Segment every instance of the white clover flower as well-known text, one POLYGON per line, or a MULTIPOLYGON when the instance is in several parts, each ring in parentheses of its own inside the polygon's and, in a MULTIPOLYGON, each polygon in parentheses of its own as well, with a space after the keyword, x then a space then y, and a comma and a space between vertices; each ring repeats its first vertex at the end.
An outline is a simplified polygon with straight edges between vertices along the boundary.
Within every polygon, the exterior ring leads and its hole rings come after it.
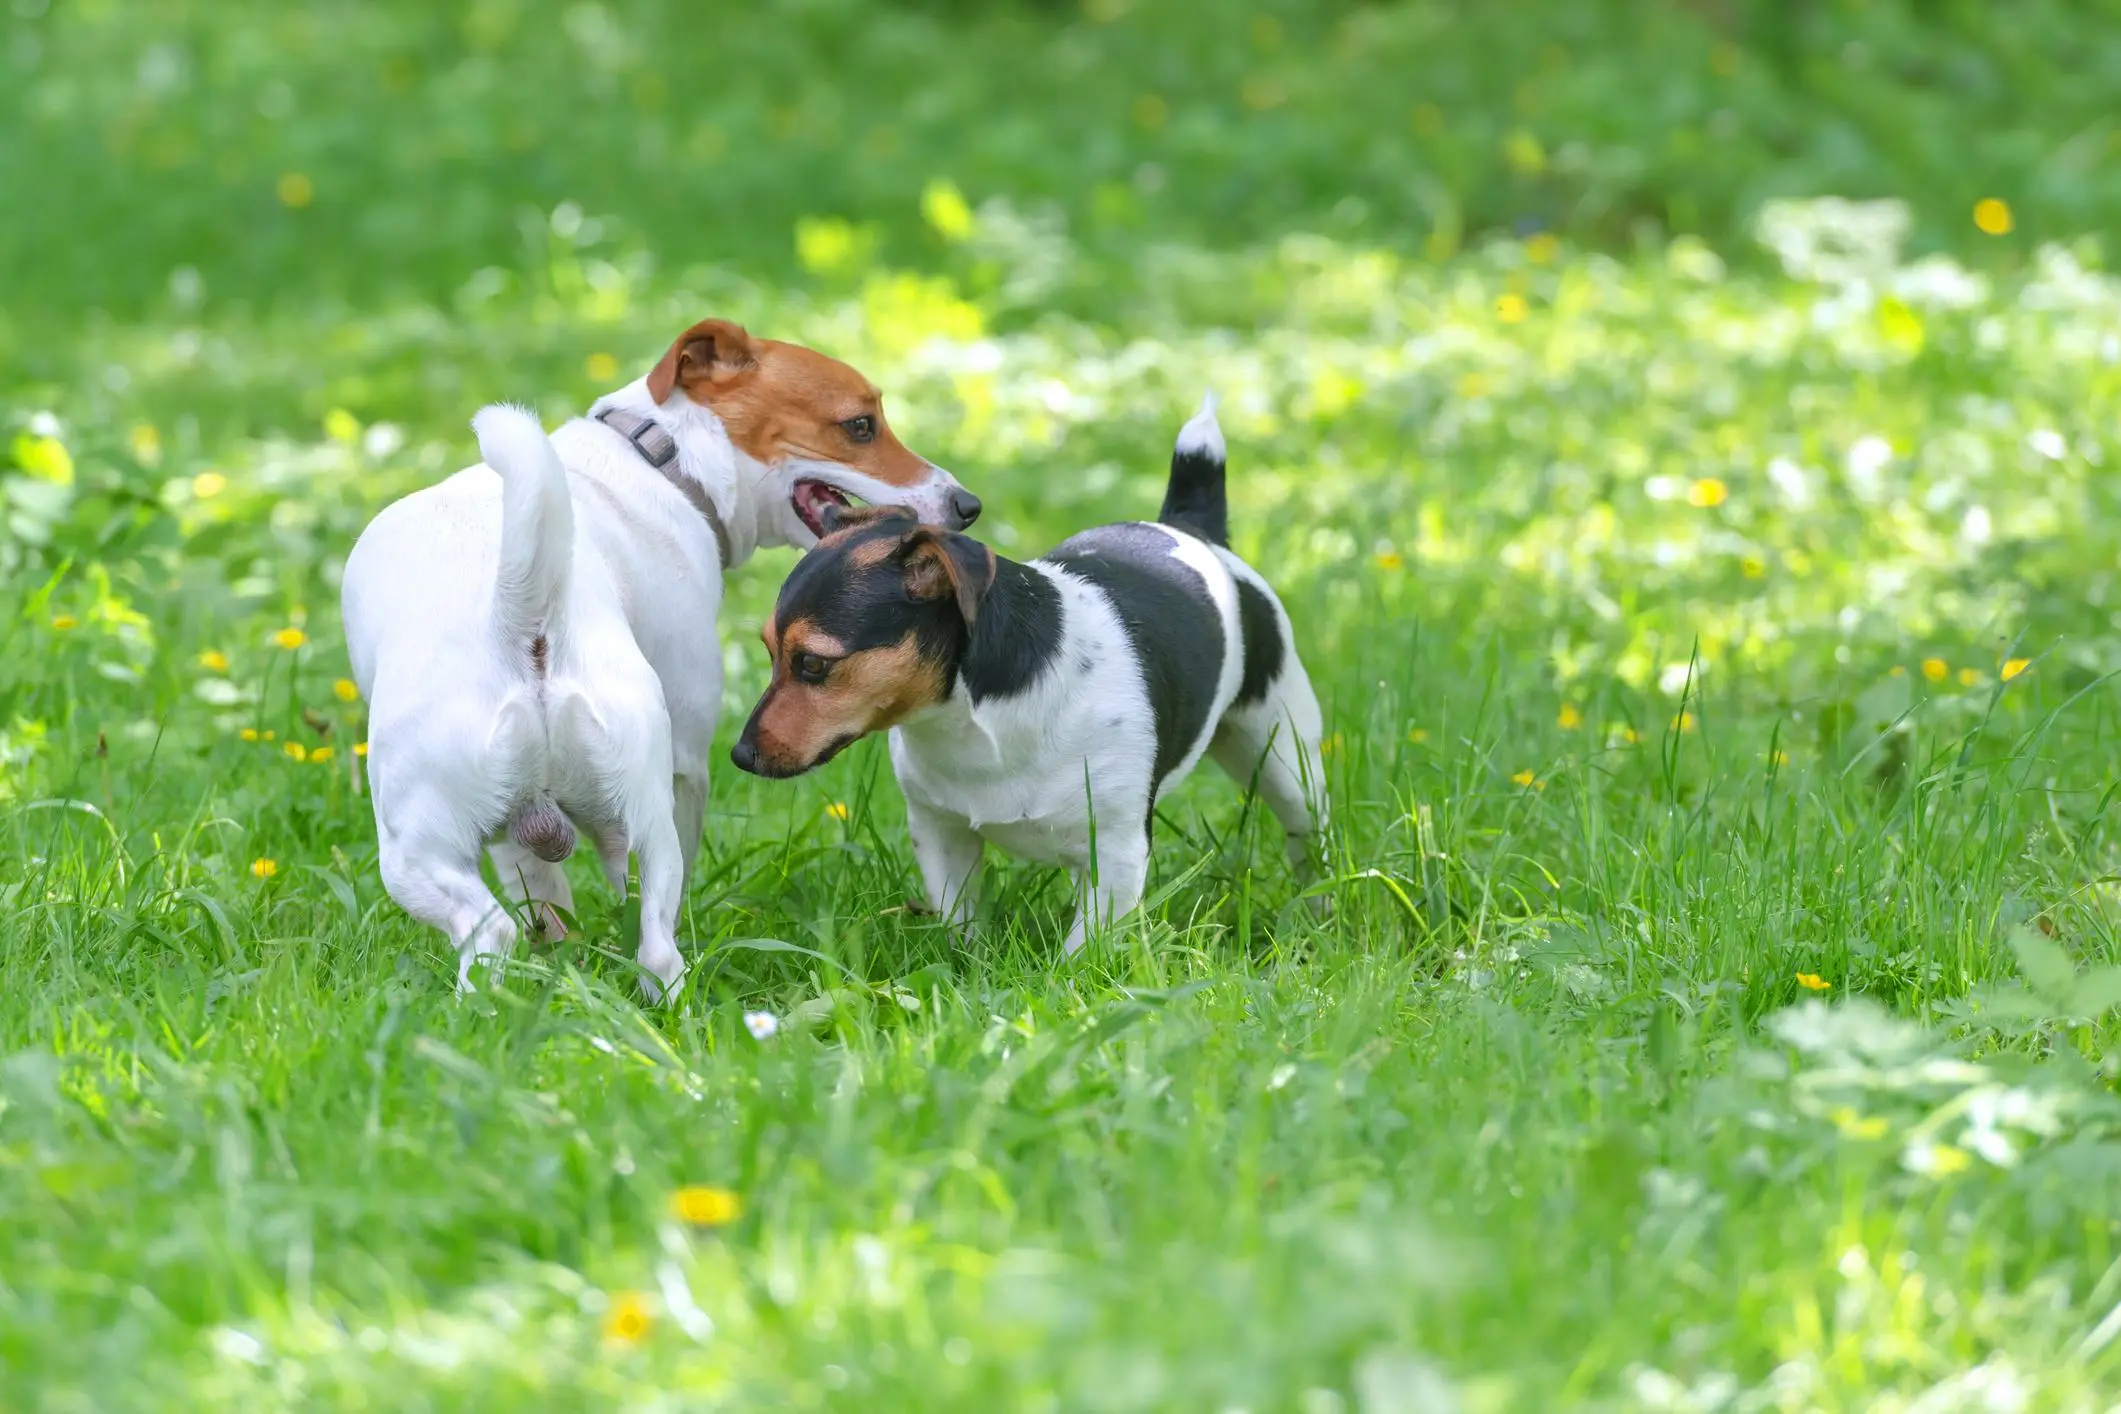
POLYGON ((748 1011, 743 1014, 743 1022, 746 1028, 755 1039, 761 1042, 769 1040, 778 1033, 780 1022, 773 1013, 765 1011, 748 1011))

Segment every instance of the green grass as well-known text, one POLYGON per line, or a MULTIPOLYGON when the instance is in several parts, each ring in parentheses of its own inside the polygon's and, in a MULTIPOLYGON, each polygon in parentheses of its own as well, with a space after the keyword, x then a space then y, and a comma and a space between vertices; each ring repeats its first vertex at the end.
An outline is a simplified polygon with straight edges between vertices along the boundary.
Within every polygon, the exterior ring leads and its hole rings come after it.
MULTIPOLYGON (((315 203, 252 242, 185 228, 183 191, 145 187, 138 228, 89 220, 84 192, 53 190, 75 242, 0 326, 0 1406, 10 1410, 727 1408, 1165 1410, 2097 1410, 2121 1390, 2121 1143, 2115 670, 2121 667, 2121 288, 2092 245, 1990 240, 1977 268, 1923 263, 1891 242, 1803 279, 1730 228, 1642 244, 1470 234, 1449 253, 1375 229, 1272 222, 1273 184, 1230 230, 1056 224, 982 165, 983 142, 930 115, 896 177, 816 191, 752 164, 757 242, 707 264, 632 187, 578 188, 589 216, 472 170, 449 190, 544 203, 518 234, 421 225, 412 194, 361 227, 315 203), (580 933, 460 1001, 447 949, 381 892, 335 604, 336 566, 377 506, 470 460, 469 413, 502 396, 563 416, 709 312, 840 353, 885 386, 901 433, 987 498, 982 534, 1021 557, 1086 524, 1153 511, 1172 434, 1207 385, 1223 394, 1237 546, 1281 588, 1327 713, 1340 870, 1328 923, 1305 910, 1256 809, 1210 770, 1163 804, 1150 907, 1112 946, 1064 961, 1065 880, 1005 864, 971 947, 904 909, 918 885, 881 742, 787 784, 721 771, 682 930, 693 973, 673 1008, 638 1007, 619 902, 582 873, 580 933), (696 1184, 735 1192, 742 1215, 711 1231, 678 1220, 672 1194, 696 1184)), ((997 32, 1078 45, 1073 18, 935 8, 892 12, 979 79, 945 87, 945 115, 1010 73, 997 32)), ((756 631, 788 556, 742 571, 715 634, 732 678, 723 747, 765 678, 756 631)), ((186 18, 228 52, 321 63, 286 34, 186 18)), ((72 30, 44 50, 77 97, 134 69, 98 70, 72 30)), ((271 142, 325 142, 308 122, 234 143, 228 163, 279 171, 271 142)), ((554 167, 592 172, 617 111, 594 110, 554 167)), ((1072 97, 1026 94, 1023 123, 1065 131, 1072 97)), ((418 50, 415 16, 378 9, 355 24, 418 50)), ((1691 164, 1687 180, 1766 190, 1772 173, 1691 164)), ((1288 178, 1341 169, 1265 145, 1261 162, 1288 178)), ((418 120, 363 99, 389 143, 418 120)), ((1171 160, 1176 187, 1213 178, 1199 154, 1171 160)))

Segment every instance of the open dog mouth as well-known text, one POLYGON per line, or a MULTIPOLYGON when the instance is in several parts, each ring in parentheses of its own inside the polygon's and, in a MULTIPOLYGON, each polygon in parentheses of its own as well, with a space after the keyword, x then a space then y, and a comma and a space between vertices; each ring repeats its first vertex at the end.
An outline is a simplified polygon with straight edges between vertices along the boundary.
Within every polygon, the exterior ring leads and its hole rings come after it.
POLYGON ((849 497, 838 489, 821 481, 806 479, 795 482, 791 503, 799 519, 816 536, 821 539, 827 534, 821 521, 826 506, 848 507, 852 503, 849 497))

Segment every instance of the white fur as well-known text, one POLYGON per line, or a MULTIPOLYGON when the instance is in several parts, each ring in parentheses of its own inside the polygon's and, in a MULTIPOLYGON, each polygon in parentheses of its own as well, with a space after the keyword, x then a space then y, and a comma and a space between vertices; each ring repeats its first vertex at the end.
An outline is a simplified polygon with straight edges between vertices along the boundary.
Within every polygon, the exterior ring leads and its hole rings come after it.
MULTIPOLYGON (((509 818, 540 799, 556 803, 598 853, 608 880, 623 890, 629 852, 638 859, 643 900, 639 959, 650 996, 664 995, 685 969, 675 938, 677 912, 704 818, 710 749, 723 685, 716 625, 724 569, 712 530, 694 505, 612 428, 582 416, 547 435, 529 412, 495 405, 474 419, 484 462, 386 507, 362 534, 347 562, 341 600, 354 678, 370 706, 368 763, 386 888, 409 913, 447 932, 460 953, 460 987, 479 958, 507 954, 519 927, 480 875, 479 849, 489 846, 502 889, 544 926, 573 905, 565 870, 504 837, 509 818), (542 633, 548 647, 545 673, 534 670, 529 643, 542 633)), ((717 416, 679 394, 657 408, 640 380, 602 401, 654 416, 677 441, 676 471, 696 481, 723 517, 736 564, 764 545, 813 543, 789 502, 797 478, 819 479, 876 503, 906 504, 940 522, 957 483, 941 470, 911 493, 828 463, 767 466, 735 450, 717 416)))
MULTIPOLYGON (((1124 916, 1138 905, 1146 883, 1156 728, 1141 664, 1106 591, 1056 565, 1032 560, 1029 567, 1054 582, 1062 603, 1062 641, 1049 670, 1021 694, 974 704, 961 682, 950 699, 892 730, 890 755, 903 793, 928 904, 960 925, 971 921, 984 842, 1033 861, 1066 867, 1076 874, 1079 906, 1065 944, 1072 954, 1092 930, 1124 916)), ((1221 613, 1225 651, 1211 710, 1201 734, 1158 788, 1170 790, 1208 751, 1242 787, 1257 779, 1261 795, 1287 832, 1292 863, 1302 864, 1325 819, 1318 707, 1278 602, 1274 601, 1287 650, 1282 671, 1260 702, 1232 711, 1244 667, 1234 575, 1267 586, 1234 554, 1161 524, 1175 555, 1202 574, 1221 613)))
POLYGON ((1180 453, 1206 453, 1218 462, 1226 460, 1225 440, 1216 415, 1217 400, 1212 390, 1205 393, 1200 407, 1189 421, 1183 425, 1175 441, 1175 450, 1180 453))

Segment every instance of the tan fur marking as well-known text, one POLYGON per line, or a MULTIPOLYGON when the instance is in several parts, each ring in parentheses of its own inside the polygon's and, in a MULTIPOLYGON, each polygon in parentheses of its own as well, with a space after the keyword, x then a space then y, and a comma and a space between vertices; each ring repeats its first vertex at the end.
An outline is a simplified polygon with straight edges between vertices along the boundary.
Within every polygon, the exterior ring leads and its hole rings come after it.
POLYGON ((849 568, 854 569, 874 567, 890 559, 897 548, 897 542, 879 538, 855 546, 847 554, 849 568))
POLYGON ((837 741, 889 728, 920 708, 942 701, 946 677, 940 664, 924 659, 911 635, 897 643, 840 658, 823 684, 806 684, 779 670, 757 719, 754 741, 762 759, 792 771, 810 766, 837 741))

